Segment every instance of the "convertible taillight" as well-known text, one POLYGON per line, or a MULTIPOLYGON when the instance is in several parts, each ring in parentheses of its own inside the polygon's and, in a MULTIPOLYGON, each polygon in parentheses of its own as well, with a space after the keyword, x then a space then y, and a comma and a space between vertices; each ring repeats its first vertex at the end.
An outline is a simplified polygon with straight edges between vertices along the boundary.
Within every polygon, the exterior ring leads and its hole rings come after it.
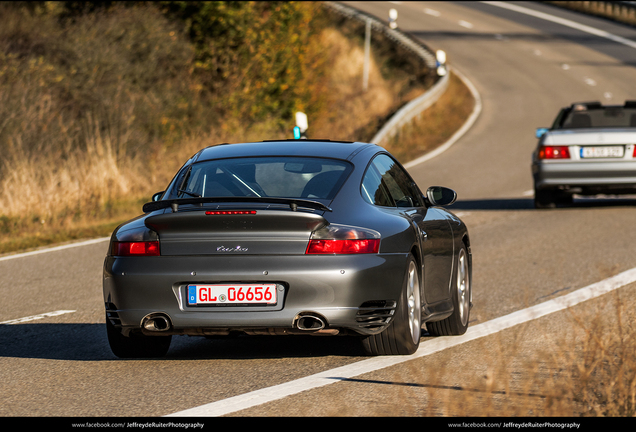
POLYGON ((313 232, 306 250, 306 254, 376 254, 379 252, 380 240, 380 234, 376 231, 364 228, 354 227, 336 224, 332 224, 317 230, 313 232))
POLYGON ((541 159, 569 159, 570 155, 569 150, 567 146, 544 146, 539 149, 538 158, 541 159))
POLYGON ((111 254, 115 256, 160 256, 160 251, 159 242, 157 241, 124 242, 119 242, 115 241, 112 244, 111 254))

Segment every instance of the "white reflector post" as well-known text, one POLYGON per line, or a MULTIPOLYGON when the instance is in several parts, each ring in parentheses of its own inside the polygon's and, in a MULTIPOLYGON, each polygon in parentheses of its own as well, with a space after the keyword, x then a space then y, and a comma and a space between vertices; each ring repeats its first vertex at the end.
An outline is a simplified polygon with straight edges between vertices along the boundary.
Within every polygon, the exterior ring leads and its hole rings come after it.
POLYGON ((389 12, 389 26, 392 30, 393 29, 397 28, 397 22, 398 14, 397 10, 392 8, 389 12))
POLYGON ((306 114, 302 112, 296 112, 295 116, 296 122, 296 126, 300 127, 299 128, 301 133, 303 133, 307 131, 308 127, 308 119, 306 114))

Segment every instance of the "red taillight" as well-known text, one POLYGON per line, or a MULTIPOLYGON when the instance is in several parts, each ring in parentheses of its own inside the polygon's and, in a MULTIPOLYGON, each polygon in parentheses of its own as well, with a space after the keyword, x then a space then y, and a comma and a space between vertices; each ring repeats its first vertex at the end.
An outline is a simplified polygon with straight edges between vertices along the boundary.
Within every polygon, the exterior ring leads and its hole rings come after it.
POLYGON ((112 242, 112 255, 117 256, 159 256, 160 254, 159 241, 143 241, 141 242, 112 242))
POLYGON ((379 239, 358 239, 354 240, 310 240, 305 254, 357 254, 378 253, 379 249, 380 241, 379 239))
POLYGON ((539 159, 569 159, 570 157, 569 150, 567 146, 544 146, 540 148, 538 155, 539 159))
POLYGON ((332 224, 322 227, 313 232, 310 239, 306 250, 306 254, 375 254, 379 253, 381 237, 380 233, 371 229, 344 225, 336 224, 332 224))
POLYGON ((256 214, 256 211, 206 211, 205 214, 208 215, 252 215, 256 214))

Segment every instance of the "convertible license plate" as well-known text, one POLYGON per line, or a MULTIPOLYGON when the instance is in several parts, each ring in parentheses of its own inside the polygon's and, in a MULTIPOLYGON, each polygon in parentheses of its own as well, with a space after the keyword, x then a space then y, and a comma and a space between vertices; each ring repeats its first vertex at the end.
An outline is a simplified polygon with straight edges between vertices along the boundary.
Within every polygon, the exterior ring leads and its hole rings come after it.
POLYGON ((599 146, 597 147, 582 147, 580 150, 580 158, 622 158, 624 155, 624 146, 599 146))
POLYGON ((277 293, 276 284, 236 284, 232 285, 226 284, 215 284, 211 285, 188 285, 188 305, 217 305, 238 304, 271 305, 277 303, 277 293))

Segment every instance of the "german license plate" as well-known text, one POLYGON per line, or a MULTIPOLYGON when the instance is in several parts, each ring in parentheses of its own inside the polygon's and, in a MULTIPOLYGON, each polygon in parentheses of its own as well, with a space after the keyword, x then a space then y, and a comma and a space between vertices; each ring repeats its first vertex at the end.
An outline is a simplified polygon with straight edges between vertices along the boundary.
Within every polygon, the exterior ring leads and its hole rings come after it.
POLYGON ((624 146, 599 146, 597 147, 582 147, 580 150, 580 158, 622 158, 624 155, 624 146))
POLYGON ((189 305, 219 305, 236 304, 271 305, 277 303, 277 293, 276 284, 213 284, 209 285, 189 285, 187 295, 189 305))

